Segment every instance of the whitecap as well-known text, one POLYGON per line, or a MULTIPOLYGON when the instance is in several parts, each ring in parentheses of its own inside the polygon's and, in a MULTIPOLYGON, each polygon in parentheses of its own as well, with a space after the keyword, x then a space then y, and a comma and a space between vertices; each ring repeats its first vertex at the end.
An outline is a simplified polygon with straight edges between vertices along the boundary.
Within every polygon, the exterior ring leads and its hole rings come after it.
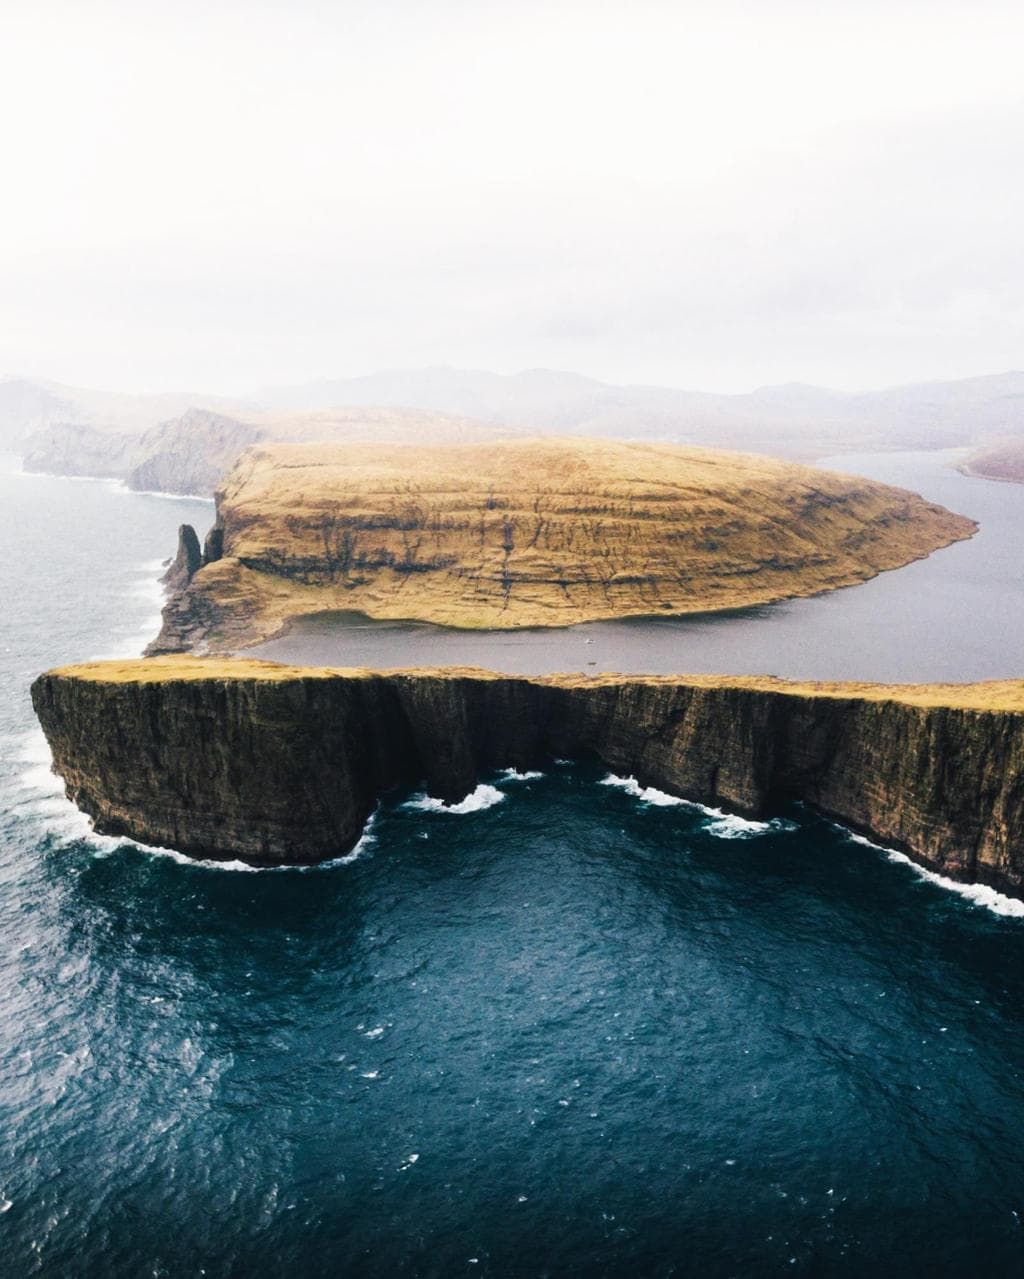
POLYGON ((438 812, 455 815, 462 815, 483 810, 503 801, 506 797, 504 793, 492 785, 481 783, 459 802, 450 805, 439 799, 425 793, 415 796, 406 802, 403 807, 416 810, 438 812))
POLYGON ((999 915, 1024 918, 1024 900, 1003 894, 991 887, 981 883, 963 883, 931 871, 917 864, 909 857, 895 850, 885 849, 886 855, 890 861, 908 864, 920 878, 960 895, 974 904, 986 908, 999 915))
POLYGON ((618 788, 645 803, 656 806, 683 806, 695 809, 703 809, 700 805, 669 794, 653 787, 641 787, 634 776, 625 777, 609 774, 602 779, 600 784, 618 788))
POLYGON ((37 724, 31 730, 13 739, 16 745, 13 757, 20 762, 32 764, 44 764, 49 768, 52 763, 52 756, 49 745, 41 728, 37 724))
MULTIPOLYGON (((797 823, 780 818, 775 818, 763 821, 747 819, 735 814, 722 813, 705 828, 711 834, 719 838, 735 839, 752 837, 774 831, 789 831, 797 829, 797 823)), ((721 811, 712 809, 704 809, 708 815, 721 811)))
POLYGON ((44 827, 47 833, 65 842, 86 843, 97 857, 107 857, 116 850, 130 849, 152 857, 167 858, 179 865, 206 870, 252 873, 308 873, 328 870, 351 864, 369 852, 377 841, 373 829, 377 813, 371 814, 358 841, 349 852, 337 857, 310 864, 265 866, 254 865, 239 859, 222 859, 194 857, 171 848, 153 845, 125 836, 110 836, 97 833, 92 827, 91 820, 68 799, 55 799, 27 807, 28 812, 35 812, 44 819, 44 827))
POLYGON ((989 886, 981 883, 964 883, 932 871, 920 865, 907 855, 895 849, 878 844, 863 835, 842 828, 850 841, 884 853, 889 861, 909 866, 919 878, 960 896, 1001 916, 1024 918, 1024 900, 1004 894, 989 886))
POLYGON ((777 818, 761 821, 745 818, 737 814, 672 795, 652 787, 641 787, 634 776, 625 777, 609 774, 601 780, 601 784, 619 788, 646 804, 654 806, 680 806, 694 811, 711 820, 705 828, 707 832, 719 838, 731 839, 752 837, 772 831, 789 831, 797 828, 797 823, 781 818, 777 818))
POLYGON ((499 771, 498 775, 501 780, 505 782, 522 782, 542 779, 545 776, 543 772, 535 770, 520 771, 513 767, 510 767, 499 771))

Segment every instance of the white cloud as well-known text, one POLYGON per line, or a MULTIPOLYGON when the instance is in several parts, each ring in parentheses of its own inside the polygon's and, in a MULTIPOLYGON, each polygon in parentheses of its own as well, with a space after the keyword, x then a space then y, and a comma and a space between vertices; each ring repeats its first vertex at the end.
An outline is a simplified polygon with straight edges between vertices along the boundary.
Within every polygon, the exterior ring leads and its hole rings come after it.
POLYGON ((571 366, 599 376, 729 389, 793 377, 856 386, 1019 365, 1024 332, 1024 265, 1020 248, 1024 114, 1017 55, 1024 24, 1012 5, 918 3, 464 3, 167 5, 40 2, 10 14, 0 57, 3 195, 0 213, 0 367, 115 387, 200 386, 221 390, 413 363, 571 366))

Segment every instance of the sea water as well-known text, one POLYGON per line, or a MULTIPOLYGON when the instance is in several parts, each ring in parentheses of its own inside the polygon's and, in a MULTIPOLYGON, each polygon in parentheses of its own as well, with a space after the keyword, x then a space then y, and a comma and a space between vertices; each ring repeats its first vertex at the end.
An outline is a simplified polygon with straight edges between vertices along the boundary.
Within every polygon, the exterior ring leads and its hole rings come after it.
POLYGON ((954 887, 798 808, 761 824, 680 801, 595 767, 554 760, 529 773, 497 772, 452 808, 419 791, 387 798, 355 852, 315 870, 256 871, 197 863, 94 835, 61 795, 31 713, 26 686, 37 672, 59 662, 138 650, 154 629, 159 561, 173 550, 178 522, 208 523, 210 506, 130 494, 114 486, 17 475, 0 467, 0 601, 0 1274, 69 1276, 1018 1275, 1024 1262, 1024 905, 989 891, 954 887))

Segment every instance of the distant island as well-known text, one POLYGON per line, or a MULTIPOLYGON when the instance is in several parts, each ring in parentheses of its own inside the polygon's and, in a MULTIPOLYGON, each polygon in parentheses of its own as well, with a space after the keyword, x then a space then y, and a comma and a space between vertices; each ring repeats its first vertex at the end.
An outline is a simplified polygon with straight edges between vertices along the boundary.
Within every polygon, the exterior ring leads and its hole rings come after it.
POLYGON ((245 453, 218 494, 217 517, 202 549, 194 529, 183 527, 163 628, 150 651, 228 651, 269 638, 299 616, 345 609, 378 618, 428 621, 454 627, 512 629, 630 616, 681 615, 748 607, 852 585, 974 534, 975 523, 911 493, 860 478, 753 455, 661 445, 549 437, 470 445, 260 445, 245 453))

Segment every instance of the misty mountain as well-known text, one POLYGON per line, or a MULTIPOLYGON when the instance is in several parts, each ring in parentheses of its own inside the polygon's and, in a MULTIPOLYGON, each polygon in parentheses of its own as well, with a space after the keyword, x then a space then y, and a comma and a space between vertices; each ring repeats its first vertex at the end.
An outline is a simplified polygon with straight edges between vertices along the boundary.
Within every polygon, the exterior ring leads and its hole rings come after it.
POLYGON ((208 393, 180 392, 141 394, 102 391, 25 378, 0 379, 0 449, 20 450, 30 435, 52 428, 71 427, 90 429, 86 433, 119 433, 137 435, 196 408, 230 414, 243 414, 254 406, 208 393))
POLYGON ((570 373, 539 368, 509 375, 473 370, 431 368, 418 370, 390 370, 363 377, 265 389, 252 395, 253 402, 278 409, 367 404, 419 407, 464 414, 483 420, 552 431, 645 438, 667 438, 710 445, 753 449, 786 455, 813 456, 850 448, 933 447, 973 444, 1000 434, 1024 433, 1024 372, 1014 372, 949 382, 930 382, 865 393, 848 393, 797 383, 767 386, 742 394, 719 394, 643 385, 619 386, 570 373))
POLYGON ((919 383, 866 393, 847 393, 799 383, 765 386, 748 393, 727 395, 651 386, 618 386, 572 373, 537 368, 510 375, 447 368, 385 370, 368 376, 265 389, 238 401, 194 393, 135 395, 101 392, 27 379, 0 381, 0 447, 22 451, 26 468, 73 475, 118 476, 134 487, 208 494, 241 449, 262 439, 329 440, 385 443, 406 439, 438 442, 544 432, 694 443, 810 460, 845 451, 987 445, 1024 436, 1024 372, 1012 372, 948 382, 919 383))

